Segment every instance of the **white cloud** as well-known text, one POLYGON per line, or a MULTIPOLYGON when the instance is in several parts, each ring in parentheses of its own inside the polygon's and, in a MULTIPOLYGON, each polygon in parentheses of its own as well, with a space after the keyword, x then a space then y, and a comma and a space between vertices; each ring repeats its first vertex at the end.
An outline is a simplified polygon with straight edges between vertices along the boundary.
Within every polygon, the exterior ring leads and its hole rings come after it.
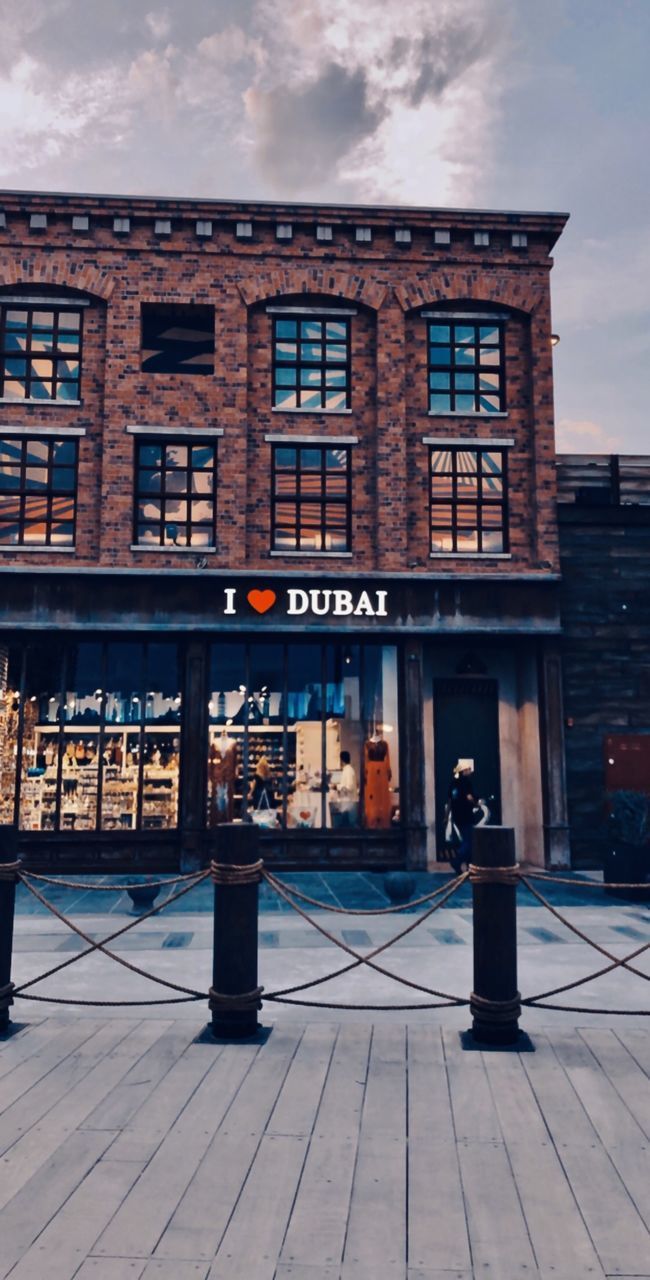
POLYGON ((586 419, 582 420, 578 419, 561 418, 556 427, 556 447, 559 452, 576 453, 615 453, 621 448, 621 438, 610 433, 599 423, 586 419))

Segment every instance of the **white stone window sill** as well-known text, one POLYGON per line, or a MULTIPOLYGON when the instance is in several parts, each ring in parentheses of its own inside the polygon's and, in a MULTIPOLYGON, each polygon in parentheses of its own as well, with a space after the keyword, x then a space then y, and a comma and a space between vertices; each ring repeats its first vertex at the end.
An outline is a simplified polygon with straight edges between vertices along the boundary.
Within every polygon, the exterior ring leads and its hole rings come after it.
POLYGON ((197 556, 209 555, 216 554, 217 548, 214 546, 190 547, 178 546, 172 545, 158 546, 135 544, 131 544, 129 549, 133 552, 161 554, 191 554, 197 556))
POLYGON ((81 437, 86 435, 86 427, 63 427, 50 424, 46 426, 34 422, 29 425, 10 425, 3 423, 0 427, 0 435, 5 436, 34 437, 47 437, 56 439, 81 437))
POLYGON ((351 551, 327 551, 271 550, 269 554, 272 557, 279 558, 294 557, 307 558, 352 558, 353 554, 351 551))
POLYGON ((484 560, 512 560, 512 553, 458 552, 454 553, 450 552, 430 552, 429 559, 464 559, 475 560, 479 559, 484 560))
POLYGON ((507 411, 495 411, 491 412, 483 411, 441 411, 429 410, 427 416, 442 418, 467 418, 478 419, 501 418, 507 418, 509 415, 507 411))
POLYGON ((5 554, 10 553, 17 555, 39 553, 50 554, 76 554, 76 546, 38 545, 26 545, 14 544, 12 545, 0 545, 0 552, 5 554))
POLYGON ((12 405, 19 407, 26 405, 35 405, 44 408, 55 408, 78 407, 83 403, 80 399, 74 400, 70 399, 66 400, 52 400, 36 398, 13 399, 9 397, 0 397, 0 404, 12 405))
POLYGON ((336 409, 299 407, 295 408, 286 408, 282 406, 272 406, 271 413, 283 413, 303 415, 307 415, 350 416, 353 412, 351 408, 345 409, 336 409))

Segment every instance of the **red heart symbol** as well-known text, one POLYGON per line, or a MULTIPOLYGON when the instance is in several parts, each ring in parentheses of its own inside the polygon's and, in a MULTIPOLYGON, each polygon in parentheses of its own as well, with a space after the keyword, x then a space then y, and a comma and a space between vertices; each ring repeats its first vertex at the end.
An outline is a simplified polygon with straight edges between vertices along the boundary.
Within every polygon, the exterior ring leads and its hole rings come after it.
POLYGON ((276 593, 272 590, 267 588, 263 590, 253 589, 248 593, 247 598, 250 604, 258 613, 263 614, 273 607, 276 601, 276 593))

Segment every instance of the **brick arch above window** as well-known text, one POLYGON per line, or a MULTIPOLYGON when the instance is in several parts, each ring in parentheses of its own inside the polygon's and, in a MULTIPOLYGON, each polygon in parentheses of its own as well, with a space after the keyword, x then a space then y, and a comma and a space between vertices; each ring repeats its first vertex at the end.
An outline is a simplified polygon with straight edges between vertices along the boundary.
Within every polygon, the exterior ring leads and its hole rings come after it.
POLYGON ((388 291, 388 285, 373 280, 361 279, 358 274, 333 271, 327 266, 319 267, 278 270, 266 275, 257 275, 239 283, 239 291, 246 305, 251 306, 264 301, 285 296, 310 295, 327 296, 349 302, 356 302, 377 311, 381 307, 388 291))
POLYGON ((74 264, 67 265, 55 260, 42 263, 30 263, 25 270, 22 263, 8 263, 0 269, 0 292, 5 289, 18 287, 29 288, 38 285, 64 290, 68 289, 98 298, 108 303, 115 288, 115 281, 109 274, 89 265, 82 265, 77 268, 74 264))
POLYGON ((436 285, 435 280, 412 279, 394 287, 396 299, 405 312, 415 310, 427 305, 448 306, 464 302, 482 306, 487 309, 503 307, 526 314, 534 313, 548 298, 546 282, 534 283, 519 279, 497 278, 486 288, 485 272, 480 277, 473 272, 468 272, 450 280, 447 286, 436 285))

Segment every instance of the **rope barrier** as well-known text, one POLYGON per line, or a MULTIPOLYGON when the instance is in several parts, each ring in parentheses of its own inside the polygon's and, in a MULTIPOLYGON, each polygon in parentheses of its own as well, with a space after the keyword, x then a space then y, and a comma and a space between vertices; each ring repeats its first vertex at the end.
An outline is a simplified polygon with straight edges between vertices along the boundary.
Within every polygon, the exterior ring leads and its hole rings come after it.
POLYGON ((247 1012, 251 1010, 258 1010, 262 1008, 262 998, 263 987, 259 986, 249 992, 232 994, 218 992, 211 986, 209 992, 209 1007, 211 1011, 238 1011, 247 1012))
POLYGON ((29 892, 35 897, 58 919, 89 944, 87 948, 25 983, 14 988, 13 994, 24 998, 46 1000, 53 1003, 90 1004, 100 1006, 109 1006, 172 1003, 177 1001, 144 1001, 130 1002, 65 1000, 24 994, 32 987, 97 950, 134 973, 169 989, 178 991, 193 1000, 207 998, 207 993, 198 991, 169 982, 146 971, 108 950, 106 944, 123 935, 146 919, 157 914, 165 907, 189 893, 195 885, 207 877, 208 872, 202 872, 194 875, 194 880, 169 898, 119 929, 101 941, 95 941, 61 912, 34 886, 21 876, 29 892))
POLYGON ((493 867, 481 866, 470 863, 468 869, 470 884, 485 884, 494 883, 510 885, 516 885, 520 878, 520 868, 518 863, 508 866, 497 866, 493 867))
POLYGON ((213 883, 219 885, 242 885, 259 883, 263 875, 263 860, 259 859, 254 863, 242 865, 217 863, 214 859, 210 863, 209 874, 213 883))
POLYGON ((521 1011, 521 997, 519 992, 511 999, 504 1001, 497 1001, 483 997, 472 991, 469 1002, 471 1015, 479 1017, 482 1023, 488 1023, 496 1025, 519 1018, 521 1011))
MULTIPOLYGON (((278 1000, 331 980, 360 966, 365 965, 405 986, 442 999, 446 1004, 465 1005, 469 1003, 467 999, 430 988, 394 973, 374 963, 374 958, 417 928, 447 901, 467 879, 467 873, 463 873, 450 885, 446 887, 446 894, 426 912, 406 926, 401 932, 363 956, 313 919, 286 895, 280 882, 266 872, 265 876, 278 893, 303 919, 340 949, 354 957, 353 962, 320 978, 279 990, 265 995, 264 1000, 278 1000)), ((356 1008, 364 1007, 351 1005, 345 1007, 356 1008)), ((323 1004, 323 1007, 334 1007, 323 1004)))
MULTIPOLYGON (((624 959, 618 958, 606 948, 589 937, 548 902, 541 893, 528 883, 526 876, 521 876, 522 882, 533 896, 538 899, 547 910, 573 933, 612 962, 612 967, 621 967, 638 976, 650 981, 649 975, 631 965, 624 959)), ((650 941, 637 950, 634 955, 641 954, 650 947, 650 941)), ((543 995, 554 994, 556 992, 548 992, 543 995)), ((583 978, 582 982, 591 980, 583 978)))
MULTIPOLYGON (((30 871, 23 871, 22 875, 27 876, 32 880, 59 887, 97 892, 127 892, 145 887, 149 889, 164 887, 193 880, 206 879, 207 873, 202 871, 189 873, 170 878, 153 881, 148 879, 144 881, 129 883, 95 884, 67 880, 61 878, 43 875, 30 871)), ((12 865, 20 866, 20 863, 12 865)))
POLYGON ((10 863, 0 863, 0 881, 13 881, 18 880, 22 865, 21 859, 10 863))
POLYGON ((262 878, 268 882, 271 886, 282 885, 283 889, 292 896, 310 905, 331 913, 358 916, 378 916, 398 913, 424 904, 445 893, 449 886, 449 881, 437 889, 401 904, 380 908, 352 908, 329 904, 306 894, 294 886, 284 881, 280 881, 276 876, 265 869, 262 874, 262 878))
POLYGON ((525 873, 529 878, 534 878, 551 883, 565 884, 575 888, 579 888, 609 890, 614 889, 643 890, 650 891, 650 881, 636 883, 581 880, 576 880, 566 876, 557 876, 546 872, 528 869, 525 873))

